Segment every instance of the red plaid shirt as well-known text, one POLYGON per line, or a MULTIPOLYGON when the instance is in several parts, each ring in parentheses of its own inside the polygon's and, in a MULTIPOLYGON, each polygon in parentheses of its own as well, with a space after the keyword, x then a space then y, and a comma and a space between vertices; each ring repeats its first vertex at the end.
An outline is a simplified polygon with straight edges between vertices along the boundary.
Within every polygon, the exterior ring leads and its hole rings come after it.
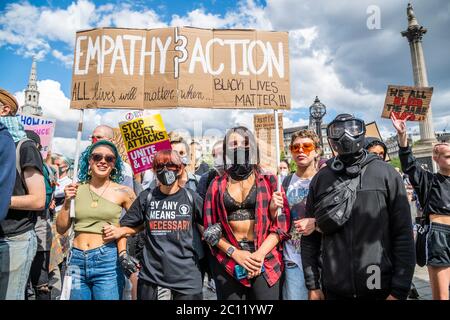
MULTIPOLYGON (((269 207, 273 192, 277 189, 277 181, 275 176, 271 174, 264 174, 256 173, 256 179, 257 195, 255 213, 255 248, 258 249, 270 233, 275 233, 280 237, 280 242, 266 255, 264 263, 265 271, 263 274, 269 286, 273 286, 280 278, 284 268, 282 256, 282 242, 290 237, 288 233, 290 226, 290 213, 287 199, 283 192, 284 203, 284 207, 276 219, 272 220, 269 211, 269 207)), ((228 174, 225 173, 223 176, 215 178, 208 189, 204 204, 204 227, 206 228, 214 224, 221 223, 222 229, 222 236, 231 244, 237 248, 240 248, 239 244, 232 231, 227 219, 227 213, 224 204, 224 195, 227 186, 228 174)), ((234 277, 234 270, 237 263, 225 253, 216 247, 212 247, 211 250, 213 255, 225 268, 228 273, 234 277)), ((241 284, 250 287, 249 279, 245 278, 240 280, 241 284)))

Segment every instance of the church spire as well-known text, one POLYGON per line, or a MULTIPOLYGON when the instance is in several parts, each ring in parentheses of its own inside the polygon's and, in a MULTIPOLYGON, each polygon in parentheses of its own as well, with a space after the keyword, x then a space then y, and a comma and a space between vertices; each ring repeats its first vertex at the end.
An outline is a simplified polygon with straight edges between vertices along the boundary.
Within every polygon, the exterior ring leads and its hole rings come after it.
POLYGON ((42 116, 42 109, 39 103, 39 93, 37 85, 37 66, 35 57, 33 57, 32 65, 29 77, 29 81, 27 87, 25 91, 25 102, 21 109, 21 113, 29 115, 42 116))
POLYGON ((29 80, 27 88, 29 90, 37 90, 37 75, 36 60, 34 56, 33 58, 32 65, 30 73, 29 80))

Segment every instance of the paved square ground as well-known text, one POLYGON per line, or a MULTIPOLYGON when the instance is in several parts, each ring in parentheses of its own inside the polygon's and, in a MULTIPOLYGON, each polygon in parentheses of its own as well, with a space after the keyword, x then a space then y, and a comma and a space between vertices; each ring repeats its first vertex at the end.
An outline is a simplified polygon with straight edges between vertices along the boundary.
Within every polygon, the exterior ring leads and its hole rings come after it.
MULTIPOLYGON (((432 296, 431 289, 429 283, 429 279, 428 272, 426 267, 420 267, 416 265, 414 277, 413 282, 419 294, 419 300, 431 300, 432 296)), ((217 300, 216 294, 212 291, 208 289, 206 278, 205 280, 203 291, 205 301, 206 300, 217 300)))

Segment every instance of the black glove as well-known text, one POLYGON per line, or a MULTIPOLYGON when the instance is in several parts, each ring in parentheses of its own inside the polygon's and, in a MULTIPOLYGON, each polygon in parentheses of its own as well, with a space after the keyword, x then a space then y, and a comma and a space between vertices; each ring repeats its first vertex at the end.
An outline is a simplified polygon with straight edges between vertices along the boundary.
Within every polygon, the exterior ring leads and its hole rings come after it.
POLYGON ((133 257, 128 255, 127 251, 123 251, 119 256, 119 262, 121 266, 122 270, 128 279, 133 273, 134 273, 138 271, 140 267, 139 265, 139 261, 133 257))
POLYGON ((204 239, 210 246, 214 246, 217 245, 222 235, 222 229, 220 223, 216 223, 216 224, 210 226, 204 230, 204 234, 203 235, 204 239))

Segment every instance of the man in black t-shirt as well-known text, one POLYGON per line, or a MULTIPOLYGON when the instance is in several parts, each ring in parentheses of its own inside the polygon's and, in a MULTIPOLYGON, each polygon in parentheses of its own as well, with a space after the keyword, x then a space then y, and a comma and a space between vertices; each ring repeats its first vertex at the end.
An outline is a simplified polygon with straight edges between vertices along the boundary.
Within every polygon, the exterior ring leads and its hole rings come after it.
POLYGON ((0 122, 5 125, 19 148, 18 161, 20 172, 17 171, 14 189, 6 219, 0 222, 0 300, 23 300, 32 261, 36 252, 37 242, 34 227, 37 211, 42 211, 45 206, 45 188, 41 155, 37 149, 34 142, 26 139, 26 135, 16 115, 18 104, 14 97, 6 91, 0 89, 0 122))

